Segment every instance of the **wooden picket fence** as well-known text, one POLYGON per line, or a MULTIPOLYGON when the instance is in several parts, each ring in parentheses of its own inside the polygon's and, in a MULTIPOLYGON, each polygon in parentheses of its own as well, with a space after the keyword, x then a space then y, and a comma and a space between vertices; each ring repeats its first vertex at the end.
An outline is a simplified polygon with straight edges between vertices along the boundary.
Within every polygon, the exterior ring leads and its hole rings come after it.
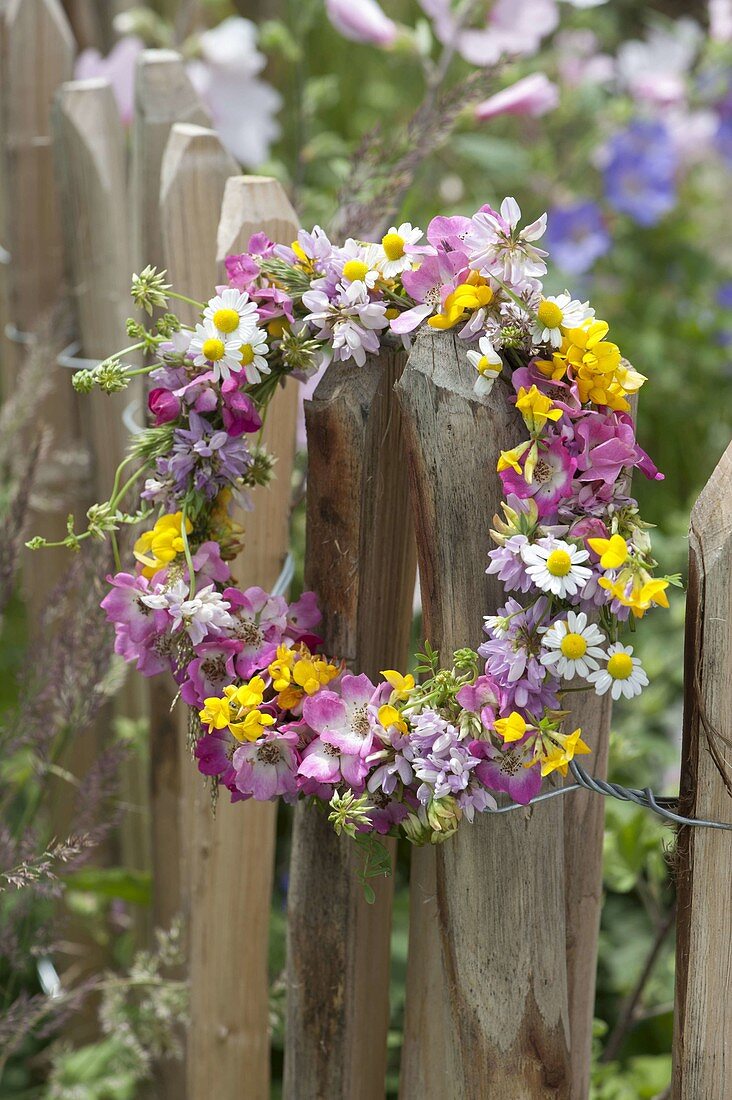
MULTIPOLYGON (((0 242, 6 251, 0 274, 0 350, 6 391, 49 310, 64 302, 75 317, 78 357, 101 358, 123 340, 129 272, 148 262, 168 269, 172 282, 201 298, 223 277, 223 258, 259 230, 288 243, 297 231, 297 218, 278 182, 243 175, 221 145, 176 53, 148 50, 139 58, 134 122, 129 137, 122 129, 108 84, 71 81, 76 46, 59 0, 0 0, 0 242)), ((309 454, 306 579, 323 602, 325 647, 370 675, 407 662, 417 562, 427 638, 445 653, 480 640, 483 616, 503 601, 500 584, 482 571, 489 519, 499 508, 496 454, 515 442, 518 425, 501 382, 487 400, 475 397, 463 347, 451 334, 421 334, 411 355, 384 351, 363 369, 331 364, 306 411, 309 454)), ((412 852, 408 976, 400 1090, 402 1100, 558 1097, 585 1100, 588 1090, 597 942, 602 895, 603 799, 584 791, 506 816, 484 815, 442 846, 412 852)), ((206 789, 191 763, 169 683, 153 683, 148 692, 131 682, 116 705, 116 714, 149 718, 149 763, 125 774, 126 798, 138 807, 122 831, 122 855, 127 866, 153 870, 153 922, 166 926, 178 912, 186 918, 191 1007, 184 1065, 161 1067, 155 1096, 263 1100, 270 1095, 268 939, 277 812, 274 804, 220 804, 213 817, 206 789)), ((288 974, 284 1094, 287 1100, 379 1100, 385 1093, 393 880, 379 881, 375 905, 366 905, 354 874, 354 850, 314 811, 300 805, 295 813, 288 895, 288 974)), ((673 1100, 724 1100, 732 1094, 732 834, 683 828, 679 832, 676 1026, 672 1091, 673 1100)), ((716 763, 729 747, 732 704, 732 446, 697 502, 692 516, 681 810, 692 815, 730 820, 732 801, 716 763)), ((45 534, 62 532, 67 512, 104 493, 125 446, 128 405, 142 394, 76 399, 59 345, 47 348, 57 390, 41 416, 54 430, 57 456, 47 472, 56 505, 37 517, 45 534)), ((288 550, 297 388, 290 382, 278 396, 267 421, 267 442, 278 455, 277 478, 247 521, 249 547, 234 569, 240 583, 273 584, 288 550)), ((610 708, 606 699, 583 702, 580 720, 593 747, 591 767, 606 773, 610 708)), ((33 559, 30 609, 40 606, 65 567, 59 555, 33 559)), ((109 715, 65 763, 81 770, 107 736, 109 715)))

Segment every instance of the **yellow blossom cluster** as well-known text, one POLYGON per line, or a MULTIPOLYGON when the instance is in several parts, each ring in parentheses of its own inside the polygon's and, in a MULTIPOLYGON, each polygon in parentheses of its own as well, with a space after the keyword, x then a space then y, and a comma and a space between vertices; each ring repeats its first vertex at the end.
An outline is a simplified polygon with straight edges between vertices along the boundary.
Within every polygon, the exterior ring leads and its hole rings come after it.
POLYGON ((628 396, 637 392, 647 379, 637 371, 621 356, 619 346, 606 339, 610 328, 607 322, 592 317, 580 327, 562 330, 562 345, 553 355, 551 360, 537 360, 535 365, 544 376, 556 380, 562 380, 570 367, 582 402, 605 406, 617 411, 629 411, 628 396))

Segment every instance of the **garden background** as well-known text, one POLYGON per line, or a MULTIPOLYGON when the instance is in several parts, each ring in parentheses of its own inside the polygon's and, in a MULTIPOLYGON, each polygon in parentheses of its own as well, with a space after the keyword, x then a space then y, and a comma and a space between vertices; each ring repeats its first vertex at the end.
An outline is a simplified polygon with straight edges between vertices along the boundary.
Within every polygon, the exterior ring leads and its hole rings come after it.
MULTIPOLYGON (((402 216, 423 227, 435 213, 468 213, 484 203, 515 194, 529 221, 547 209, 552 291, 590 298, 633 364, 653 379, 641 396, 638 438, 667 476, 664 484, 636 484, 642 513, 656 524, 655 551, 665 573, 686 572, 689 509, 730 439, 732 401, 732 237, 728 196, 732 166, 732 4, 517 0, 476 7, 492 33, 445 56, 448 0, 200 0, 147 7, 69 2, 65 6, 80 44, 87 47, 77 61, 77 76, 105 75, 113 82, 123 118, 130 121, 134 64, 143 46, 176 46, 226 145, 246 169, 281 179, 303 225, 334 224, 349 234, 348 207, 355 199, 393 200, 402 216)), ((4 553, 0 581, 8 599, 0 644, 0 792, 6 853, 0 898, 0 1097, 119 1098, 141 1095, 157 1053, 175 1045, 175 1031, 184 1024, 186 990, 176 980, 176 944, 169 935, 157 957, 140 957, 140 929, 150 908, 150 877, 122 862, 115 842, 123 815, 140 812, 117 795, 116 780, 125 755, 146 753, 145 724, 118 724, 115 745, 96 763, 80 792, 86 812, 84 852, 55 853, 47 815, 53 785, 72 781, 53 766, 55 742, 72 717, 77 726, 93 716, 85 688, 101 682, 111 692, 121 677, 117 666, 91 668, 93 639, 112 638, 96 620, 94 597, 71 575, 59 609, 47 609, 38 644, 38 623, 12 582, 13 553, 4 553), (99 947, 100 968, 114 970, 99 993, 56 1011, 47 994, 72 959, 75 939, 99 947), (64 646, 75 653, 61 680, 53 614, 64 617, 64 646), (43 860, 52 860, 56 878, 48 877, 43 860)), ((597 980, 597 1054, 592 1095, 596 1100, 662 1096, 671 1076, 674 890, 667 852, 672 834, 635 806, 608 803, 605 841, 605 899, 597 980)), ((683 596, 673 598, 670 617, 652 618, 637 637, 651 683, 628 718, 619 704, 614 711, 610 778, 676 793, 681 722, 683 596)), ((275 1096, 282 1075, 285 912, 290 810, 281 807, 275 897, 271 916, 270 974, 275 1096)), ((388 1095, 396 1097, 406 969, 407 863, 400 857, 396 872, 388 1095)), ((15 547, 21 534, 13 529, 23 471, 12 460, 33 409, 7 409, 0 454, 7 476, 0 501, 7 538, 15 547)), ((301 506, 294 525, 293 553, 301 577, 305 522, 301 506)), ((421 639, 419 612, 415 614, 415 642, 421 639)))

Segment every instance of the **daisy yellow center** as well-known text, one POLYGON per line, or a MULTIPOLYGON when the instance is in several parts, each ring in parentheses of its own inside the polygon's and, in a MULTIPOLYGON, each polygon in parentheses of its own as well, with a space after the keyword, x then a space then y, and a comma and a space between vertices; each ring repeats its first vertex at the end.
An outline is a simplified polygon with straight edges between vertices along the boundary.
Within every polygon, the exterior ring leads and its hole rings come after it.
POLYGON ((359 259, 350 260, 344 265, 343 272, 344 277, 351 282, 364 280, 367 274, 369 269, 367 264, 359 259))
POLYGON ((214 313, 213 320, 215 327, 220 331, 229 334, 233 332, 238 328, 240 321, 239 315, 234 309, 226 308, 221 308, 214 313))
POLYGON ((553 576, 560 577, 567 576, 571 569, 571 559, 570 555, 567 551, 560 549, 556 549, 549 554, 547 560, 547 570, 553 576))
POLYGON ((624 680, 630 677, 633 670, 633 664, 632 659, 626 652, 622 652, 612 655, 608 661, 607 670, 610 676, 614 679, 624 680))
POLYGON ((397 233, 388 233, 382 239, 382 246, 386 255, 388 260, 393 261, 400 259, 404 254, 405 242, 403 237, 397 233))
POLYGON ((555 303, 544 299, 540 304, 537 311, 539 322, 546 328, 552 329, 557 327, 562 323, 563 317, 563 313, 560 307, 555 303))
POLYGON ((581 634, 569 632, 563 637, 560 648, 562 653, 566 658, 575 660, 584 656, 587 650, 587 644, 581 634))
POLYGON ((248 365, 252 363, 254 359, 254 350, 251 344, 246 344, 242 346, 241 353, 241 361, 243 365, 248 365))
POLYGON ((215 362, 221 360, 225 354, 225 345, 219 338, 209 338, 203 342, 202 351, 203 357, 210 362, 215 362))

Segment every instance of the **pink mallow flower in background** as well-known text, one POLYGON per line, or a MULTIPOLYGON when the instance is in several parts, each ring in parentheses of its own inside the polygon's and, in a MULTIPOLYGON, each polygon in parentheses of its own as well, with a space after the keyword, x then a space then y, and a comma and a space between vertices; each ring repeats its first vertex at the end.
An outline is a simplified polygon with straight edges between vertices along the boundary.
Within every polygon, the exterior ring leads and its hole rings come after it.
POLYGON ((393 45, 398 35, 397 25, 384 12, 376 0, 325 0, 326 12, 331 23, 340 34, 351 41, 385 48, 393 45))
POLYGON ((556 108, 559 102, 559 92, 557 86, 543 73, 535 73, 520 80, 480 103, 475 109, 475 118, 479 121, 487 121, 498 116, 508 114, 535 117, 539 117, 556 108))
POLYGON ((498 0, 490 6, 483 27, 462 27, 458 15, 458 7, 449 0, 420 0, 421 8, 432 18, 435 34, 443 44, 454 42, 459 53, 469 62, 477 66, 493 66, 504 56, 529 56, 537 52, 543 38, 552 32, 558 25, 559 17, 556 0, 498 0))
POLYGON ((120 39, 105 58, 96 48, 88 48, 80 53, 75 63, 74 72, 75 79, 82 80, 97 78, 107 80, 112 88, 123 124, 129 125, 133 119, 135 72, 137 60, 144 47, 142 40, 132 35, 120 39))
POLYGON ((209 109, 215 126, 223 143, 234 157, 247 167, 254 168, 266 161, 272 143, 279 137, 280 127, 275 117, 281 106, 281 97, 273 87, 258 77, 266 63, 266 57, 257 49, 258 28, 252 21, 232 15, 214 28, 201 34, 199 41, 201 58, 188 63, 188 73, 194 85, 209 109))

